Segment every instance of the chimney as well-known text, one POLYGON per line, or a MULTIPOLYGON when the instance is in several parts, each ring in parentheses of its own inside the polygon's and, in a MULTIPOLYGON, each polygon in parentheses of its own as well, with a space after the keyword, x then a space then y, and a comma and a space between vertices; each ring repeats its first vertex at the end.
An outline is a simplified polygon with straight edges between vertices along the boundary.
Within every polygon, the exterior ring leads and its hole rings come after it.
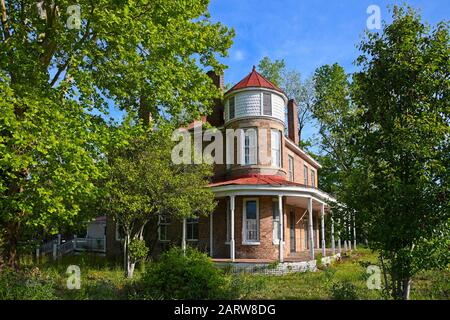
POLYGON ((218 75, 212 70, 211 70, 207 72, 207 74, 212 80, 215 86, 218 87, 223 93, 224 87, 224 78, 223 74, 218 75))
MULTIPOLYGON (((207 116, 207 120, 212 126, 219 127, 223 125, 224 123, 224 109, 223 104, 221 99, 216 99, 214 103, 214 106, 212 111, 210 115, 207 116)), ((212 80, 215 86, 219 88, 223 94, 224 88, 224 78, 223 74, 217 74, 212 70, 211 70, 207 72, 207 74, 212 80)))
POLYGON ((290 99, 287 106, 288 120, 287 127, 288 125, 288 136, 297 146, 299 145, 298 118, 298 114, 297 105, 294 99, 290 99))

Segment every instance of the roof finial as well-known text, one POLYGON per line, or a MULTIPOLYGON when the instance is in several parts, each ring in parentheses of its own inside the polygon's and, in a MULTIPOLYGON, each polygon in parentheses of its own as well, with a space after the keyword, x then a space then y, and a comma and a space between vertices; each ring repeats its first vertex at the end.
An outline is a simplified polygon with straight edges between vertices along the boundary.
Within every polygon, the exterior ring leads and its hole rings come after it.
POLYGON ((256 69, 255 65, 253 65, 252 71, 255 71, 256 69))

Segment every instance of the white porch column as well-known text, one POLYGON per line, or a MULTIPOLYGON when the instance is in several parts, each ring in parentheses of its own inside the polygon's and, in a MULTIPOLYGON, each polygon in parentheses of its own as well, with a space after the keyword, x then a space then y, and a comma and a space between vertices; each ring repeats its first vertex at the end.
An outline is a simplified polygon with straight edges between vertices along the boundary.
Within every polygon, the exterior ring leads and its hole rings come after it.
POLYGON ((356 249, 356 217, 354 212, 353 217, 353 230, 354 244, 353 244, 355 251, 356 249))
POLYGON ((210 215, 210 240, 209 238, 210 244, 210 257, 213 257, 213 252, 214 254, 213 247, 213 211, 210 215))
POLYGON ((331 244, 332 254, 335 255, 335 243, 334 226, 334 221, 332 213, 330 211, 331 227, 331 244))
POLYGON ((182 229, 183 227, 182 234, 182 249, 184 253, 186 249, 186 218, 183 218, 182 229))
POLYGON ((310 259, 313 260, 314 260, 314 238, 313 219, 312 198, 308 198, 308 210, 309 216, 308 220, 309 228, 309 241, 310 255, 310 259))
POLYGON ((349 250, 352 250, 352 240, 351 233, 352 235, 351 230, 351 214, 348 214, 347 220, 348 236, 348 244, 349 250))
POLYGON ((282 262, 284 261, 284 217, 283 206, 282 197, 280 194, 278 197, 278 204, 280 219, 280 230, 279 249, 279 261, 282 262))
POLYGON ((342 253, 341 242, 341 221, 342 220, 338 219, 338 253, 340 254, 342 253))
POLYGON ((234 196, 230 196, 230 209, 231 221, 230 226, 231 224, 230 237, 230 257, 233 262, 235 261, 235 225, 234 221, 235 213, 235 196, 233 195, 234 196))
POLYGON ((322 238, 321 242, 322 252, 322 256, 325 257, 326 255, 326 250, 325 231, 325 225, 324 221, 325 213, 325 206, 323 202, 321 205, 321 232, 322 238))

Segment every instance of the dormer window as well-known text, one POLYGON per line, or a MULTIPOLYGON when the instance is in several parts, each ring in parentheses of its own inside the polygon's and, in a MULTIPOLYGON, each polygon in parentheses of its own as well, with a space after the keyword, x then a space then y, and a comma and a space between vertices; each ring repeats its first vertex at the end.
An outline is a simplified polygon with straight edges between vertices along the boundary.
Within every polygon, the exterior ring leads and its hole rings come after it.
POLYGON ((235 98, 234 96, 229 98, 229 120, 233 119, 235 116, 235 98))
POLYGON ((263 115, 267 115, 272 116, 272 97, 270 93, 263 93, 263 115))

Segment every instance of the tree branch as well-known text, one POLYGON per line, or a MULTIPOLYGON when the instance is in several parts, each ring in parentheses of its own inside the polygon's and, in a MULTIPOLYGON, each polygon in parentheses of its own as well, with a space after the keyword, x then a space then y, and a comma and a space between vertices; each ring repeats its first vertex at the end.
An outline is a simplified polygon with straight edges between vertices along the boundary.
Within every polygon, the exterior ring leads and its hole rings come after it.
POLYGON ((9 38, 10 38, 10 34, 7 19, 7 14, 5 0, 0 0, 1 14, 1 18, 3 30, 4 37, 5 41, 9 38))

